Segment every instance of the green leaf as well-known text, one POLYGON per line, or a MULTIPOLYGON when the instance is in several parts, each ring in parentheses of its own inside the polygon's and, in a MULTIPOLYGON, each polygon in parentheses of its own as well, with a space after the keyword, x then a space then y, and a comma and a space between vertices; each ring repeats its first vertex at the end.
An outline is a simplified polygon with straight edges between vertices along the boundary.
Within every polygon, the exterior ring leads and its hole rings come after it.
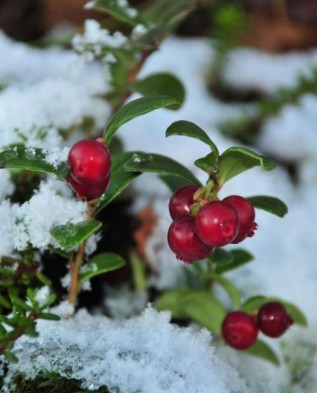
POLYGON ((143 13, 144 19, 153 23, 154 24, 160 24, 165 26, 167 32, 175 27, 175 25, 181 21, 196 5, 194 0, 161 0, 157 1, 152 1, 149 6, 145 9, 143 13))
POLYGON ((58 315, 50 313, 46 313, 42 312, 38 314, 38 317, 42 319, 55 321, 59 321, 61 319, 58 315))
POLYGON ((231 263, 234 261, 234 257, 230 251, 225 250, 222 248, 215 248, 212 254, 211 259, 214 264, 219 265, 231 263))
POLYGON ((130 256, 131 264, 132 268, 133 278, 134 285, 137 291, 143 291, 146 289, 147 283, 145 269, 145 264, 143 260, 135 253, 131 253, 130 256))
POLYGON ((254 197, 249 197, 247 198, 252 204, 255 208, 261 209, 271 213, 278 216, 279 217, 283 217, 287 214, 288 210, 287 206, 284 202, 279 199, 275 197, 267 196, 252 196, 254 197))
POLYGON ((135 10, 133 13, 137 11, 134 8, 129 5, 129 10, 126 6, 121 6, 117 0, 94 0, 93 5, 95 9, 108 13, 111 15, 116 19, 120 21, 128 24, 132 26, 135 26, 138 22, 137 13, 135 17, 131 17, 131 10, 135 10))
POLYGON ((8 362, 13 363, 18 363, 19 359, 11 352, 9 351, 5 351, 4 354, 4 356, 8 362))
POLYGON ((214 273, 205 273, 201 275, 204 279, 211 279, 215 282, 221 286, 222 286, 229 296, 232 302, 234 309, 239 309, 241 305, 241 298, 240 294, 238 290, 233 284, 231 281, 224 277, 216 274, 214 273))
POLYGON ((219 264, 215 267, 215 272, 219 274, 221 274, 235 269, 240 267, 247 263, 252 262, 253 258, 252 254, 247 251, 243 249, 232 249, 229 251, 233 259, 232 262, 225 263, 219 264))
POLYGON ((177 290, 165 292, 160 298, 155 306, 160 310, 170 310, 174 318, 184 319, 185 318, 189 318, 199 323, 215 333, 220 334, 221 325, 226 313, 221 303, 209 294, 205 292, 190 290, 177 290))
POLYGON ((63 225, 57 226, 50 230, 51 235, 58 244, 62 247, 66 249, 70 249, 76 246, 81 243, 98 230, 99 230, 102 224, 100 221, 95 220, 91 221, 84 221, 74 224, 70 223, 63 225))
POLYGON ((230 179, 239 174, 256 166, 261 166, 265 170, 271 170, 275 168, 275 164, 272 160, 258 154, 248 149, 240 147, 231 147, 222 154, 219 159, 219 172, 218 177, 220 186, 230 179))
POLYGON ((157 73, 148 76, 143 79, 136 82, 132 87, 135 91, 145 96, 156 95, 163 95, 168 96, 174 98, 177 102, 177 104, 165 107, 168 109, 178 109, 183 103, 185 99, 185 89, 183 85, 179 79, 175 76, 169 73, 157 73))
POLYGON ((196 292, 192 290, 174 290, 172 291, 166 291, 163 295, 159 297, 158 301, 156 303, 156 308, 160 311, 165 310, 169 310, 174 318, 182 319, 187 317, 186 313, 184 312, 182 300, 196 292))
POLYGON ((112 156, 112 162, 110 176, 110 182, 108 187, 105 193, 101 197, 98 202, 96 209, 96 213, 100 212, 107 205, 125 189, 129 186, 132 181, 139 176, 143 172, 131 171, 125 171, 124 166, 125 162, 129 161, 134 155, 139 153, 137 152, 125 152, 127 153, 122 153, 112 156))
POLYGON ((1 306, 5 308, 9 309, 11 308, 11 304, 10 303, 4 296, 0 294, 0 306, 1 306))
POLYGON ((116 254, 110 253, 102 253, 97 255, 91 259, 82 267, 81 272, 79 276, 79 280, 81 284, 86 281, 98 275, 106 273, 120 268, 124 266, 125 262, 122 257, 116 254))
POLYGON ((189 121, 181 120, 173 123, 167 128, 166 133, 166 137, 174 135, 179 135, 191 137, 199 140, 205 143, 211 148, 212 152, 216 153, 215 157, 218 158, 219 153, 217 148, 213 141, 209 137, 207 133, 194 123, 189 121))
POLYGON ((259 339, 258 339, 256 343, 250 348, 244 351, 244 353, 255 356, 262 359, 270 362, 277 366, 281 365, 280 364, 280 361, 278 357, 272 348, 265 342, 259 339))
POLYGON ((198 292, 197 294, 191 295, 182 300, 183 309, 187 316, 194 320, 218 335, 220 335, 221 331, 221 327, 224 317, 225 319, 226 312, 223 306, 216 298, 205 292, 198 292))
POLYGON ((307 327, 308 325, 307 319, 303 312, 295 305, 284 300, 276 297, 268 297, 260 295, 256 295, 246 300, 242 307, 242 310, 248 313, 252 313, 258 311, 261 306, 266 303, 272 301, 276 301, 282 303, 296 324, 301 325, 299 326, 307 327))
POLYGON ((36 274, 35 274, 37 279, 44 285, 51 286, 52 284, 51 280, 45 275, 44 274, 40 272, 36 272, 36 274))
POLYGON ((209 174, 214 173, 216 173, 218 170, 218 155, 216 152, 212 152, 205 156, 206 157, 200 158, 198 159, 194 162, 196 166, 209 174))
POLYGON ((55 167, 47 161, 46 161, 49 151, 45 149, 35 148, 31 147, 17 146, 8 148, 0 153, 0 167, 5 168, 20 169, 38 172, 51 173, 55 175, 62 180, 66 179, 68 171, 67 163, 64 162, 55 167))
POLYGON ((177 102, 174 98, 166 96, 147 96, 139 98, 128 103, 119 109, 111 118, 104 132, 103 137, 108 144, 115 133, 122 125, 135 118, 157 109, 177 104, 177 102))
POLYGON ((159 48, 162 42, 166 38, 167 30, 167 26, 163 24, 152 24, 144 34, 139 35, 136 37, 132 37, 131 44, 135 48, 144 52, 148 52, 149 53, 159 48))
POLYGON ((130 172, 151 172, 158 173, 162 175, 169 175, 176 176, 181 178, 189 184, 201 185, 197 178, 193 175, 191 171, 176 161, 168 157, 162 155, 151 153, 143 153, 135 153, 124 165, 125 170, 130 172))

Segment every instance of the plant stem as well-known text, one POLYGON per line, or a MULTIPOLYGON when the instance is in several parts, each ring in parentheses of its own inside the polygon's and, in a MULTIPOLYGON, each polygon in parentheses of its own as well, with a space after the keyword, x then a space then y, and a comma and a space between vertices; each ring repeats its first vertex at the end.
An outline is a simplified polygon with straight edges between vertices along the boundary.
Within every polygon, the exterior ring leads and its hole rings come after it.
POLYGON ((128 98, 132 95, 133 91, 130 87, 135 81, 139 73, 147 59, 150 55, 152 53, 156 50, 155 49, 151 50, 142 52, 139 61, 136 63, 134 67, 130 68, 128 72, 127 83, 127 87, 122 94, 120 99, 119 102, 112 106, 112 115, 120 109, 124 104, 128 98))
MULTIPOLYGON (((80 269, 82 265, 85 254, 86 246, 86 241, 83 241, 79 246, 76 254, 74 258, 70 263, 70 271, 71 279, 69 289, 68 298, 68 302, 73 305, 75 305, 77 300, 78 294, 80 290, 79 275, 80 269)), ((86 221, 90 221, 94 219, 94 214, 99 198, 91 201, 87 201, 87 212, 86 221)))

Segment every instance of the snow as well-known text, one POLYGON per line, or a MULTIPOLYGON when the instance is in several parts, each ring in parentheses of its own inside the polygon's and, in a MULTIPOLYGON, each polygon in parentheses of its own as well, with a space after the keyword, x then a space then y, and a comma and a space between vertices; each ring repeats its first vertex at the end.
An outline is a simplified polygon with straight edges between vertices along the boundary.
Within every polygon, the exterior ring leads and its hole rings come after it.
POLYGON ((11 203, 7 200, 3 200, 0 204, 0 221, 7 224, 0 226, 0 255, 12 256, 17 251, 21 251, 27 249, 30 245, 43 251, 49 245, 58 246, 49 232, 54 226, 79 222, 85 219, 86 213, 86 204, 69 197, 70 189, 66 184, 52 177, 46 181, 41 182, 39 189, 28 201, 20 205, 16 203, 11 203))
POLYGON ((50 370, 57 372, 66 377, 81 380, 80 385, 84 388, 92 390, 106 385, 110 392, 141 393, 182 393, 186 392, 199 393, 232 393, 247 392, 246 387, 236 371, 218 357, 211 343, 211 334, 205 330, 198 332, 191 328, 180 328, 171 324, 169 312, 159 313, 149 307, 140 316, 121 323, 115 322, 105 317, 91 316, 84 311, 80 311, 72 318, 53 323, 42 320, 38 322, 39 335, 36 339, 25 337, 19 339, 13 352, 21 359, 17 365, 12 364, 5 378, 3 393, 9 392, 14 387, 11 378, 16 371, 22 372, 34 379, 41 371, 50 370))
POLYGON ((232 51, 229 57, 229 61, 224 71, 224 79, 231 85, 238 88, 257 88, 267 93, 272 93, 281 87, 291 87, 295 85, 297 80, 300 75, 309 75, 311 68, 317 66, 317 50, 315 49, 304 53, 294 51, 289 53, 272 55, 268 53, 258 50, 243 48, 239 48, 232 51))
POLYGON ((90 50, 97 56, 104 54, 104 48, 118 48, 126 46, 128 43, 127 37, 120 32, 115 32, 111 34, 108 29, 101 28, 100 24, 94 20, 86 20, 84 28, 84 34, 79 34, 75 35, 72 41, 73 46, 76 52, 81 53, 90 50))

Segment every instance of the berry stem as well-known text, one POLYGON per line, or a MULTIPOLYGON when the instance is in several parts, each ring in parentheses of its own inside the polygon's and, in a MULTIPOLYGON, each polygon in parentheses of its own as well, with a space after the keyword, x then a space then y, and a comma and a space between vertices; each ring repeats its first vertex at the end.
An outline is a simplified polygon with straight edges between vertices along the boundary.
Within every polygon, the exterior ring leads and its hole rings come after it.
MULTIPOLYGON (((79 276, 80 269, 82 265, 85 254, 86 246, 86 241, 83 241, 79 246, 76 254, 74 258, 70 263, 70 273, 71 277, 68 296, 68 302, 73 305, 75 305, 77 300, 78 295, 80 291, 79 276)), ((95 209, 99 200, 99 198, 92 200, 87 202, 87 215, 86 220, 89 221, 93 220, 95 215, 95 209)))

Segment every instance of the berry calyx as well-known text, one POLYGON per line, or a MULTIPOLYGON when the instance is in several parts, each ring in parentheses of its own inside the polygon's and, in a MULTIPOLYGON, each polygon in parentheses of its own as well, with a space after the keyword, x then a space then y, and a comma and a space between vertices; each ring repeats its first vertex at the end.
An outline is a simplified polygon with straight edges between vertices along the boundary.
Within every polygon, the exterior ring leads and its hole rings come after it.
POLYGON ((242 242, 246 237, 253 237, 254 233, 257 228, 257 224, 254 222, 255 218, 255 210, 252 204, 245 198, 241 196, 237 195, 232 195, 223 199, 223 201, 231 206, 236 211, 239 218, 240 225, 238 233, 236 238, 231 242, 235 244, 242 242))
POLYGON ((69 152, 68 158, 69 170, 72 177, 75 181, 86 185, 89 184, 102 183, 109 176, 111 164, 111 157, 108 148, 103 144, 99 142, 91 140, 82 140, 73 145, 69 152))
POLYGON ((185 215, 190 215, 190 206, 194 203, 193 196, 199 187, 194 185, 188 185, 180 188, 174 193, 170 199, 169 206, 169 210, 172 220, 185 215))
POLYGON ((244 350, 249 348, 254 345, 257 339, 259 329, 255 320, 252 316, 242 311, 234 311, 226 315, 221 327, 222 335, 226 343, 233 348, 240 350, 244 350))
POLYGON ((239 228, 239 218, 234 208, 221 201, 215 201, 208 203, 201 208, 198 213, 195 220, 195 227, 197 235, 202 242, 213 247, 221 247, 233 241, 237 236, 239 228))
POLYGON ((288 313, 284 305, 278 302, 268 302, 261 307, 258 314, 258 324, 261 332, 270 337, 275 338, 279 337, 284 334, 287 329, 292 325, 294 321, 288 313))
POLYGON ((177 258, 190 265, 194 260, 199 260, 204 259, 210 255, 212 251, 212 248, 201 242, 195 233, 195 221, 194 217, 188 215, 180 217, 173 221, 169 228, 168 235, 168 243, 171 250, 175 253, 177 258))
POLYGON ((68 178, 68 180, 67 178, 69 184, 76 193, 77 195, 77 199, 80 200, 84 198, 88 200, 92 200, 100 197, 106 190, 109 184, 110 178, 109 174, 108 177, 101 181, 101 182, 93 184, 86 184, 78 182, 75 178, 72 177, 71 173, 69 173, 68 178))

